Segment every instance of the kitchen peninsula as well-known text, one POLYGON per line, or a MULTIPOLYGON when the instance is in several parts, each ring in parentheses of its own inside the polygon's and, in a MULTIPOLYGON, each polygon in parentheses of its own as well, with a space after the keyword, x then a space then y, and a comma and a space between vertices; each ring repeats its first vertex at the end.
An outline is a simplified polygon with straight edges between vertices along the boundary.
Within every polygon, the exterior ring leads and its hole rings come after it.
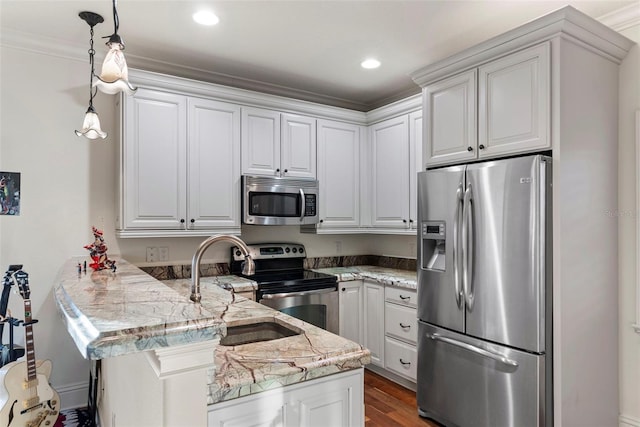
POLYGON ((80 259, 71 259, 62 267, 54 291, 56 303, 69 332, 81 354, 87 359, 101 360, 101 375, 97 402, 101 425, 107 427, 133 425, 173 426, 184 425, 196 426, 217 425, 251 415, 251 419, 280 420, 297 425, 310 425, 313 419, 340 421, 342 425, 362 425, 364 417, 362 367, 370 361, 369 352, 360 345, 236 295, 204 280, 201 284, 202 301, 199 305, 189 301, 190 280, 158 281, 122 259, 117 259, 117 274, 108 270, 85 273, 79 270, 80 259), (250 330, 237 333, 244 324, 250 330), (265 333, 263 325, 275 326, 265 333), (280 339, 279 330, 289 331, 280 339), (294 399, 290 390, 297 391, 294 399))

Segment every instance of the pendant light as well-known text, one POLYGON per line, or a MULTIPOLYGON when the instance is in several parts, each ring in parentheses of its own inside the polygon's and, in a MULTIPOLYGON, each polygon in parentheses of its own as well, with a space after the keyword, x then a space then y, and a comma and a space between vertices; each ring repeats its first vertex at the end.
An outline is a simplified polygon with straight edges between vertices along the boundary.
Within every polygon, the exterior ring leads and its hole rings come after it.
POLYGON ((83 136, 89 139, 95 139, 99 138, 103 139, 107 137, 107 133, 101 130, 99 118, 93 106, 93 101, 96 91, 93 87, 94 67, 94 59, 95 51, 93 47, 93 36, 94 32, 93 28, 95 25, 104 21, 103 17, 101 15, 91 12, 84 11, 79 13, 80 18, 87 22, 90 27, 90 44, 89 55, 91 68, 90 73, 90 80, 89 89, 90 95, 89 102, 89 106, 86 112, 83 124, 82 130, 76 130, 75 132, 77 136, 83 136))
POLYGON ((104 60, 101 73, 94 84, 101 92, 108 94, 115 94, 119 92, 124 92, 130 96, 137 90, 128 82, 128 70, 123 51, 125 47, 122 38, 118 35, 119 21, 116 5, 116 0, 112 0, 113 8, 114 32, 111 36, 105 37, 109 39, 106 45, 110 48, 104 60))

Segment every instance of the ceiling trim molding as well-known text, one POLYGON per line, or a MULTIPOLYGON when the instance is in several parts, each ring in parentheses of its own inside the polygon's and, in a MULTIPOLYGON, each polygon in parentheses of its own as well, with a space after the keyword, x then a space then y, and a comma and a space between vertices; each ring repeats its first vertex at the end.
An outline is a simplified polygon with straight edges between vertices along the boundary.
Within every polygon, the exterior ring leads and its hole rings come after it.
POLYGON ((640 25, 640 2, 637 2, 606 14, 598 18, 600 22, 618 32, 625 30, 634 26, 640 25))
MULTIPOLYGON (((361 112, 370 110, 374 107, 368 103, 363 103, 303 90, 216 72, 135 55, 127 53, 127 61, 130 68, 144 69, 153 72, 202 81, 218 85, 222 85, 284 97, 361 112)), ((2 29, 0 37, 0 46, 22 50, 45 55, 79 61, 88 61, 88 45, 77 43, 71 43, 57 39, 44 37, 11 29, 2 29)))
POLYGON ((570 6, 567 6, 472 47, 442 60, 427 66, 411 74, 414 81, 422 87, 449 75, 475 67, 495 58, 526 47, 564 34, 581 41, 608 59, 620 63, 634 43, 630 40, 598 21, 570 6))
POLYGON ((422 98, 420 93, 412 96, 392 103, 368 112, 366 114, 366 119, 367 125, 369 125, 394 117, 409 113, 420 109, 422 105, 421 102, 422 98))
POLYGON ((225 102, 237 103, 246 106, 275 109, 281 112, 296 114, 305 114, 316 117, 342 121, 366 126, 366 113, 359 111, 296 99, 240 88, 154 72, 134 69, 129 69, 129 78, 133 84, 141 87, 210 98, 225 102))

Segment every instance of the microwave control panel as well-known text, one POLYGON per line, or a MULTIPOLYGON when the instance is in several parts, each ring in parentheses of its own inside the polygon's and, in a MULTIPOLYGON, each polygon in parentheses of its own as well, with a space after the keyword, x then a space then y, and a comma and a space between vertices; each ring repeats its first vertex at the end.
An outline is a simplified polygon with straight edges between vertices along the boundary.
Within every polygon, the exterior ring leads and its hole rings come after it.
POLYGON ((312 217, 317 215, 316 209, 317 205, 316 201, 317 195, 315 194, 305 194, 305 216, 310 216, 312 217))

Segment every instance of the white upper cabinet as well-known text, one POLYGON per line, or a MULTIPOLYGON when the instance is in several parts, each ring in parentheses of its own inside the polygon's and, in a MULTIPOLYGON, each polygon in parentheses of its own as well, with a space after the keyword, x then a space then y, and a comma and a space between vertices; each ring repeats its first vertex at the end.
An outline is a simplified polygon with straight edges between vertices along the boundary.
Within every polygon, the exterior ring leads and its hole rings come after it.
POLYGON ((242 174, 283 177, 316 178, 316 119, 308 117, 281 113, 277 111, 247 107, 242 107, 242 174))
POLYGON ((371 224, 374 227, 407 228, 409 223, 409 183, 410 179, 409 166, 409 123, 408 114, 374 124, 370 128, 371 170, 372 174, 371 203, 371 224))
POLYGON ((418 225, 417 216, 417 173, 424 171, 423 148, 423 116, 422 111, 417 111, 409 114, 409 172, 410 176, 409 183, 409 228, 416 231, 418 225))
POLYGON ((550 54, 549 41, 530 48, 510 54, 454 76, 428 85, 423 90, 424 111, 426 115, 425 134, 426 166, 460 163, 466 161, 550 149, 550 54), (476 124, 476 110, 478 119, 476 124))
POLYGON ((477 145, 476 112, 476 70, 471 70, 428 86, 423 91, 423 107, 426 119, 425 138, 424 142, 427 165, 447 163, 469 160, 475 158, 475 150, 477 145))
POLYGON ((123 104, 125 125, 123 129, 122 170, 122 184, 120 229, 139 229, 178 230, 184 228, 186 215, 186 125, 187 97, 184 96, 139 88, 134 96, 124 98, 123 104))
POLYGON ((479 68, 479 117, 478 146, 480 157, 495 156, 539 149, 550 148, 549 122, 550 118, 550 64, 549 43, 548 42, 491 62, 479 68))
POLYGON ((320 222, 317 226, 318 231, 329 230, 333 228, 341 228, 358 227, 360 223, 360 150, 361 126, 329 120, 318 120, 318 160, 319 202, 319 214, 320 222))
POLYGON ((188 104, 188 121, 189 125, 188 142, 189 169, 188 174, 188 229, 204 229, 218 227, 240 227, 240 107, 232 104, 197 98, 191 98, 188 104))
POLYGON ((281 123, 282 133, 281 156, 281 166, 282 176, 309 178, 316 178, 316 156, 317 152, 316 143, 316 118, 290 114, 282 114, 281 123))
POLYGON ((280 176, 280 154, 281 145, 280 140, 281 136, 280 129, 280 113, 276 111, 246 107, 242 107, 242 150, 241 154, 242 158, 242 174, 251 175, 255 175, 280 176))
POLYGON ((237 233, 240 229, 240 152, 240 109, 237 105, 142 88, 134 95, 123 97, 123 137, 121 149, 121 190, 118 235, 122 237, 143 237, 207 235, 212 231, 237 233))

